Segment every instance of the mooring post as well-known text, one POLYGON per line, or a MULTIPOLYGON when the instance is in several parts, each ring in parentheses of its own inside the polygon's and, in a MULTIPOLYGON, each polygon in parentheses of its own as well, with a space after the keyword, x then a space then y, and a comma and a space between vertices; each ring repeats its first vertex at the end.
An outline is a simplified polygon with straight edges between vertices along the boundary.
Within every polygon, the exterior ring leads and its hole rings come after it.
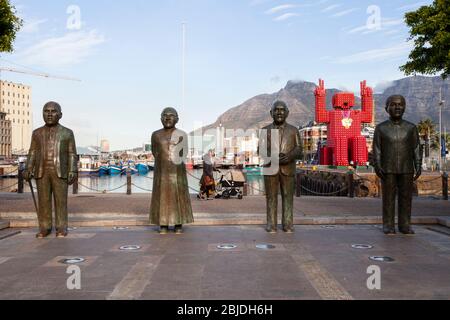
POLYGON ((24 192, 24 176, 23 174, 25 170, 25 166, 23 162, 19 163, 18 172, 18 194, 23 194, 24 192))
POLYGON ((79 180, 78 175, 73 185, 73 195, 77 195, 79 191, 79 183, 78 178, 79 180))
POLYGON ((447 200, 449 199, 448 194, 448 173, 446 172, 445 171, 442 175, 442 186, 443 196, 443 200, 447 200))
POLYGON ((350 198, 354 198, 354 179, 353 172, 354 171, 350 170, 347 175, 348 194, 349 199, 350 198))
POLYGON ((131 169, 129 168, 128 167, 126 171, 127 175, 127 195, 131 195, 132 193, 132 186, 131 173, 131 169))

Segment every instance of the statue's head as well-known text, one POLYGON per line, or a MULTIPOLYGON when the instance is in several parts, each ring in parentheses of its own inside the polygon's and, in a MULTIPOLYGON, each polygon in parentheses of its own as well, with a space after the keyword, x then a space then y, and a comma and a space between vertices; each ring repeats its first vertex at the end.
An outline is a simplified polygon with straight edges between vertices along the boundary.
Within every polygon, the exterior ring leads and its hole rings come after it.
POLYGON ((271 110, 271 115, 276 125, 281 125, 285 123, 289 115, 289 110, 286 103, 283 101, 278 100, 273 103, 271 110))
POLYGON ((43 118, 47 126, 53 126, 57 125, 62 117, 62 115, 61 106, 57 103, 52 101, 47 103, 46 103, 43 108, 43 118))
POLYGON ((393 95, 388 98, 386 102, 386 110, 389 114, 392 120, 401 120, 405 112, 406 106, 406 101, 404 97, 400 95, 393 95))
POLYGON ((336 93, 333 97, 332 101, 333 107, 334 109, 349 110, 354 107, 355 103, 355 97, 354 93, 344 92, 339 92, 341 93, 336 93))
POLYGON ((173 108, 169 107, 164 109, 161 114, 161 121, 165 129, 170 129, 175 128, 176 124, 178 123, 179 119, 177 111, 173 108))

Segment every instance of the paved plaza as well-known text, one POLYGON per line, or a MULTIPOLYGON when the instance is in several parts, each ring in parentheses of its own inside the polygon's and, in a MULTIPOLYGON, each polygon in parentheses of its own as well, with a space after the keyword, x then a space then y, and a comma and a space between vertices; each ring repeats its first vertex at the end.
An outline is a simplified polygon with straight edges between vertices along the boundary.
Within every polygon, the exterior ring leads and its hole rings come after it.
POLYGON ((191 299, 198 300, 223 299, 227 300, 248 299, 450 299, 450 237, 448 228, 441 226, 416 226, 417 236, 385 236, 378 225, 314 226, 296 226, 295 234, 285 234, 281 231, 273 235, 264 232, 263 226, 250 226, 187 226, 183 235, 160 236, 154 227, 131 227, 125 230, 115 230, 111 228, 79 228, 71 232, 67 239, 50 238, 43 240, 34 239, 36 229, 4 229, 0 233, 0 299, 191 299), (78 265, 81 271, 81 290, 71 290, 67 289, 67 280, 71 275, 66 273, 68 266, 62 263, 63 258, 84 257, 84 262, 78 265), (381 268, 381 290, 369 290, 367 286, 368 268, 371 264, 381 268), (368 259, 372 256, 387 256, 393 258, 394 262, 376 262, 368 259), (125 245, 137 245, 141 250, 121 252, 120 247, 125 245), (353 249, 352 244, 371 244, 373 249, 353 249), (218 249, 219 244, 235 244, 235 249, 218 249), (272 245, 271 249, 258 249, 256 245, 272 245))

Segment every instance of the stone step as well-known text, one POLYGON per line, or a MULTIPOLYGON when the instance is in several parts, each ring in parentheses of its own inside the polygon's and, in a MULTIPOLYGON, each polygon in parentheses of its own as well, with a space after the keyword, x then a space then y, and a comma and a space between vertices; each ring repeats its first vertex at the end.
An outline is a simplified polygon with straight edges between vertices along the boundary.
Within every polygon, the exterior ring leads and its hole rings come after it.
POLYGON ((0 220, 0 230, 6 229, 10 227, 10 222, 5 220, 0 220))
MULTIPOLYGON (((90 213, 88 214, 70 214, 69 219, 70 225, 76 227, 102 227, 125 226, 146 226, 150 225, 148 215, 118 214, 90 213)), ((265 214, 212 214, 200 213, 194 214, 195 226, 215 226, 238 225, 266 225, 266 218, 265 214)), ((347 225, 370 224, 382 224, 382 219, 378 216, 368 216, 322 217, 294 217, 294 224, 299 225, 347 225)), ((20 228, 37 227, 37 218, 28 214, 8 213, 9 226, 12 228, 20 228)), ((425 225, 440 224, 444 225, 449 221, 444 217, 414 217, 412 220, 413 224, 427 224, 425 225)))

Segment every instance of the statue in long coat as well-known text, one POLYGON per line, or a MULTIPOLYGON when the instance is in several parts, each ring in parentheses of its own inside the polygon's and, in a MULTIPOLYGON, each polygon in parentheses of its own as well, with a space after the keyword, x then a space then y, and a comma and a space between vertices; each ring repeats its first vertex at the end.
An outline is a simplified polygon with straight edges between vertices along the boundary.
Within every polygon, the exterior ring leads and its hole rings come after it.
POLYGON ((185 164, 188 151, 188 141, 187 134, 175 127, 179 120, 177 111, 172 108, 165 108, 161 115, 161 120, 164 128, 153 133, 151 140, 152 152, 155 158, 155 165, 153 189, 151 202, 150 219, 150 223, 156 225, 160 226, 160 234, 167 234, 169 230, 169 226, 174 226, 175 233, 180 234, 183 232, 182 225, 194 222, 189 191, 185 164))

